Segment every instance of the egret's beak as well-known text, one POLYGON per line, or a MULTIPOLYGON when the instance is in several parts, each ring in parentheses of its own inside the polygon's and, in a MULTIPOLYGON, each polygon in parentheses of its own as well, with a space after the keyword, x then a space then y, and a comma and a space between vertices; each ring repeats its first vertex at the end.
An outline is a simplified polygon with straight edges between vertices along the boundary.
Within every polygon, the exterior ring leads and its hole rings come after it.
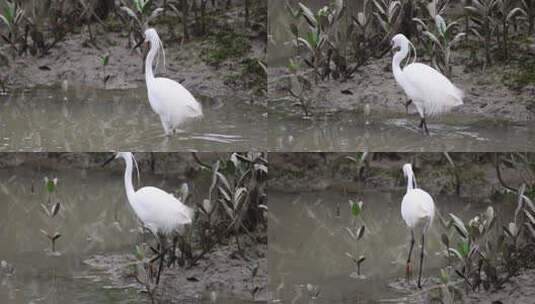
POLYGON ((103 167, 105 166, 116 158, 116 155, 114 154, 102 164, 102 168, 103 167))
POLYGON ((389 43, 391 44, 390 45, 392 48, 392 54, 396 53, 397 51, 401 50, 401 47, 397 46, 394 45, 394 41, 393 41, 389 43))

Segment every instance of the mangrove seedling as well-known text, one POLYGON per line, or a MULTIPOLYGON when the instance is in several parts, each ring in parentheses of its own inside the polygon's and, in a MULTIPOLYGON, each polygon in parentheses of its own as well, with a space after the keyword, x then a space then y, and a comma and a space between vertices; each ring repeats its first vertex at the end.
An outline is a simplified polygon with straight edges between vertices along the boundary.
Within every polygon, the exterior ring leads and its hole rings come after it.
POLYGON ((501 40, 502 48, 505 62, 509 59, 509 29, 511 24, 520 16, 527 17, 527 13, 522 8, 517 6, 516 2, 511 0, 497 0, 496 4, 497 10, 498 20, 501 24, 502 37, 501 40))
POLYGON ((42 203, 41 206, 43 210, 47 216, 49 222, 47 230, 43 229, 39 230, 51 241, 51 252, 56 252, 56 248, 55 244, 57 240, 61 237, 60 233, 56 231, 57 229, 53 227, 52 223, 52 219, 59 213, 61 207, 61 203, 57 200, 55 195, 58 182, 58 178, 51 179, 46 176, 44 180, 45 185, 45 189, 47 194, 47 198, 46 203, 42 203))
POLYGON ((110 55, 109 54, 105 54, 99 58, 102 66, 103 76, 102 75, 104 84, 106 84, 109 79, 111 75, 108 75, 106 72, 106 68, 109 63, 109 59, 110 55))
POLYGON ((301 107, 304 113, 304 118, 309 118, 311 113, 309 109, 311 101, 305 97, 305 93, 312 89, 312 83, 305 77, 303 75, 297 74, 297 70, 299 65, 291 58, 288 67, 289 71, 294 74, 289 78, 288 92, 292 98, 298 101, 293 105, 301 107))
POLYGON ((251 290, 250 290, 253 301, 255 301, 257 293, 262 290, 262 287, 255 284, 255 279, 258 273, 259 268, 259 264, 257 263, 252 266, 248 266, 249 271, 250 269, 251 275, 251 290))
POLYGON ((376 18, 385 37, 390 37, 393 33, 394 27, 400 15, 401 7, 401 1, 397 0, 372 0, 375 7, 375 12, 373 13, 376 18))
POLYGON ((498 0, 473 0, 471 5, 465 7, 465 10, 470 14, 473 26, 470 31, 478 38, 484 49, 485 55, 485 64, 488 65, 491 63, 491 45, 495 27, 494 28, 495 21, 494 14, 494 10, 498 0))
POLYGON ((362 211, 363 205, 363 201, 356 202, 350 199, 349 202, 352 218, 352 224, 345 228, 350 238, 350 242, 353 248, 351 253, 346 251, 345 255, 349 257, 353 263, 355 267, 356 271, 356 276, 360 278, 361 276, 361 264, 365 261, 366 257, 358 254, 358 242, 364 235, 366 229, 364 224, 357 226, 356 221, 360 216, 362 211))
POLYGON ((151 10, 151 6, 152 0, 121 0, 122 7, 121 5, 120 9, 126 13, 126 14, 132 21, 130 25, 130 34, 134 33, 134 44, 137 45, 139 41, 142 41, 143 35, 144 30, 148 27, 149 23, 160 15, 165 9, 159 7, 151 10))
POLYGON ((465 34, 464 32, 455 32, 458 26, 458 22, 452 22, 448 24, 441 15, 438 14, 434 16, 434 31, 430 30, 428 26, 419 18, 412 19, 421 27, 421 29, 423 36, 431 41, 432 47, 432 51, 431 56, 434 67, 449 77, 451 76, 451 67, 450 63, 451 57, 451 50, 454 45, 460 41, 465 34))
POLYGON ((308 53, 308 58, 304 60, 306 64, 314 70, 314 78, 317 84, 320 76, 320 67, 322 66, 325 59, 325 55, 323 49, 328 39, 328 30, 333 21, 329 21, 329 17, 331 14, 330 8, 326 6, 320 9, 315 13, 309 8, 300 2, 298 5, 302 15, 308 24, 309 29, 303 36, 298 38, 296 47, 304 46, 308 53))
POLYGON ((134 255, 136 260, 132 267, 132 272, 130 276, 134 278, 139 284, 143 286, 152 304, 156 304, 156 290, 158 286, 155 282, 156 273, 153 269, 150 259, 145 256, 145 250, 143 246, 136 245, 134 252, 134 255))
POLYGON ((13 2, 4 0, 0 8, 0 21, 6 25, 8 29, 8 35, 0 34, 3 39, 15 50, 15 55, 18 51, 16 45, 18 38, 18 27, 20 22, 23 18, 24 14, 24 10, 14 1, 13 2))

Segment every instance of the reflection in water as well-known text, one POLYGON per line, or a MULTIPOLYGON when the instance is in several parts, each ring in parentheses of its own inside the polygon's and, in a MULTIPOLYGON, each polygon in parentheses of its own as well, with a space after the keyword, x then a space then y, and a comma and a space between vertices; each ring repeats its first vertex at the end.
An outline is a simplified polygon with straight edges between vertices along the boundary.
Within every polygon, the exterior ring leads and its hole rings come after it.
MULTIPOLYGON (((270 192, 269 252, 270 268, 270 281, 273 298, 284 303, 421 303, 419 295, 412 294, 417 288, 414 282, 407 288, 404 278, 404 274, 410 235, 400 215, 400 206, 404 190, 390 192, 367 192, 359 194, 365 205, 362 215, 367 231, 363 238, 357 243, 358 249, 366 258, 361 270, 365 278, 353 278, 354 267, 352 262, 344 253, 353 251, 354 243, 347 235, 345 228, 350 225, 352 220, 347 199, 355 199, 355 195, 345 195, 329 191, 297 194, 276 193, 270 192), (336 216, 338 203, 341 209, 340 216, 336 216), (315 293, 320 293, 315 300, 311 300, 315 293)), ((427 253, 423 284, 432 284, 429 277, 438 277, 439 268, 445 264, 445 258, 441 254, 444 248, 440 241, 440 234, 444 231, 437 219, 428 233, 426 239, 426 249, 427 253)), ((466 219, 484 210, 486 206, 451 197, 434 197, 438 211, 444 216, 451 212, 466 219)), ((413 263, 413 269, 417 269, 417 265, 413 263)), ((513 208, 515 203, 507 205, 513 208)))
POLYGON ((37 150, 48 151, 97 151, 120 150, 151 151, 203 150, 218 151, 257 150, 266 149, 266 140, 267 120, 260 109, 245 105, 243 101, 221 99, 224 104, 214 105, 213 101, 205 103, 204 108, 205 118, 185 124, 181 133, 169 138, 165 136, 159 118, 151 109, 147 99, 145 89, 127 90, 112 90, 108 91, 77 88, 67 92, 49 89, 39 89, 13 96, 0 96, 0 150, 19 151, 37 150))
POLYGON ((424 136, 419 129, 417 119, 406 118, 396 119, 386 119, 379 121, 372 121, 369 125, 354 117, 350 118, 345 115, 339 115, 325 120, 315 121, 299 119, 278 118, 274 115, 270 115, 270 130, 268 136, 268 145, 275 151, 355 151, 359 150, 392 151, 402 152, 407 151, 433 152, 454 151, 480 152, 489 151, 527 151, 535 149, 535 126, 482 126, 440 124, 440 122, 432 122, 428 124, 432 136, 424 136))
MULTIPOLYGON (((0 260, 4 260, 14 266, 15 274, 11 276, 5 275, 0 269, 0 303, 136 303, 147 300, 145 296, 132 289, 122 289, 112 288, 110 283, 101 279, 109 276, 85 265, 83 261, 93 254, 99 254, 132 252, 133 245, 140 239, 134 214, 126 202, 122 174, 99 171, 98 169, 49 171, 26 167, 18 167, 13 169, 0 169, 0 260), (44 176, 59 176, 57 196, 62 204, 60 213, 50 221, 39 205, 47 199, 43 187, 44 176), (47 254, 50 243, 40 230, 50 225, 62 234, 56 245, 60 256, 47 254)), ((177 190, 182 182, 175 179, 169 180, 143 173, 142 185, 153 185, 171 192, 177 190)), ((207 183, 196 181, 192 194, 194 200, 207 191, 207 183)), ((221 303, 237 303, 235 299, 227 299, 221 303)))

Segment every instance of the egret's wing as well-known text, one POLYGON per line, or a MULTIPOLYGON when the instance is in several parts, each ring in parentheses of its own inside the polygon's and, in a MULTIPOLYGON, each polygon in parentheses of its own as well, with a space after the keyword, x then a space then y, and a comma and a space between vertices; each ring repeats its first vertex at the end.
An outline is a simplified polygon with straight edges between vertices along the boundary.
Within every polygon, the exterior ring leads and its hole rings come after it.
POLYGON ((415 227, 424 220, 427 220, 431 223, 434 217, 435 211, 434 203, 432 197, 428 193, 423 190, 419 189, 412 189, 407 192, 404 196, 402 202, 401 210, 402 216, 404 220, 408 226, 413 228, 415 227))
POLYGON ((413 101, 423 103, 425 110, 425 115, 432 116, 448 110, 463 103, 464 93, 450 82, 446 77, 436 70, 424 64, 418 63, 413 63, 404 68, 403 71, 404 80, 413 88, 415 96, 410 96, 418 100, 413 101))
POLYGON ((144 187, 135 192, 135 208, 139 208, 136 212, 144 224, 156 227, 162 232, 167 233, 177 230, 187 224, 191 224, 193 216, 193 210, 185 205, 172 195, 156 187, 144 187))
POLYGON ((156 78, 150 91, 151 104, 154 103, 153 108, 159 115, 164 116, 174 125, 179 125, 186 119, 202 116, 202 108, 191 93, 179 83, 173 80, 166 78, 156 78))

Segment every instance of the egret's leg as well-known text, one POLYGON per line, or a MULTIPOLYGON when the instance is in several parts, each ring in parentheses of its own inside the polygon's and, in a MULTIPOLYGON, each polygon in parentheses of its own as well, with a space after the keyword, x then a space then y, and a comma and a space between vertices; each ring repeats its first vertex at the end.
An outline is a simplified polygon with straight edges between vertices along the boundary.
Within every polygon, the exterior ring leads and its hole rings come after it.
POLYGON ((428 127, 424 116, 423 120, 423 124, 426 135, 430 135, 430 133, 428 129, 428 127))
POLYGON ((177 258, 176 254, 176 250, 178 239, 179 238, 175 235, 173 238, 173 243, 170 260, 169 259, 168 266, 169 268, 172 264, 174 266, 176 263, 177 258))
POLYGON ((422 233, 421 248, 420 260, 420 264, 418 280, 418 288, 422 289, 421 288, 421 279, 423 271, 424 252, 425 243, 424 241, 425 237, 425 233, 422 233))
POLYGON ((163 239, 161 239, 160 244, 161 242, 160 249, 160 258, 158 270, 156 280, 156 285, 160 284, 159 283, 160 277, 161 271, 162 273, 163 266, 166 250, 165 246, 163 242, 163 239))
POLYGON ((430 135, 427 125, 426 121, 425 116, 422 116, 421 121, 419 127, 420 128, 428 135, 430 135))
POLYGON ((406 269, 406 276, 408 282, 410 280, 411 268, 411 257, 413 248, 415 241, 414 237, 414 233, 411 229, 411 238, 410 247, 407 260, 406 269))
POLYGON ((407 115, 409 111, 408 109, 410 105, 413 102, 412 99, 409 99, 405 104, 407 115))

